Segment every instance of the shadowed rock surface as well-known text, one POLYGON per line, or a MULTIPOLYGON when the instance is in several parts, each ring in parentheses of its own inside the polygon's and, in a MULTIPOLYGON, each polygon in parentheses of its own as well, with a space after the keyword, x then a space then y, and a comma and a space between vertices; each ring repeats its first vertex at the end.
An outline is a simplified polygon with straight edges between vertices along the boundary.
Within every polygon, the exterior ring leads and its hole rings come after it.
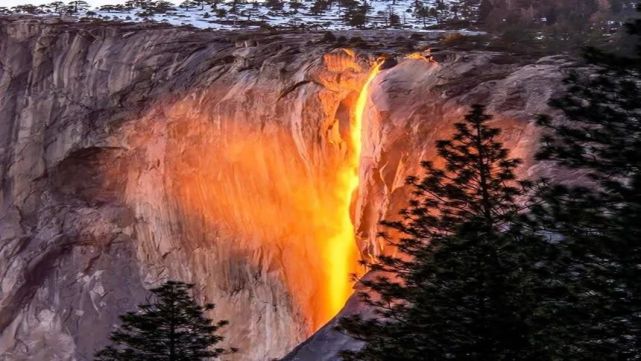
MULTIPOLYGON (((218 305, 212 317, 232 321, 225 331, 225 343, 242 349, 231 360, 266 360, 284 356, 326 320, 317 314, 323 307, 324 260, 318 254, 318 233, 330 226, 320 216, 331 214, 333 175, 346 156, 350 111, 380 45, 355 52, 319 42, 322 34, 252 34, 249 41, 234 34, 152 25, 86 24, 0 17, 0 360, 88 360, 104 343, 118 316, 144 300, 146 289, 172 277, 197 284, 197 298, 218 305)), ((398 65, 382 71, 373 82, 366 115, 360 173, 361 184, 352 209, 360 253, 365 257, 385 251, 375 236, 379 219, 394 217, 407 193, 403 179, 418 170, 418 160, 434 158, 434 141, 446 136, 471 103, 484 102, 504 131, 502 138, 515 154, 526 159, 522 174, 543 174, 548 169, 530 161, 537 134, 532 115, 547 110, 546 101, 558 86, 563 60, 552 58, 528 61, 498 53, 443 51, 437 56, 438 64, 421 59, 398 58, 398 65)), ((326 326, 288 357, 292 360, 333 360, 342 345, 355 345, 326 326)), ((372 34, 363 37, 371 44, 394 42, 372 34)), ((348 302, 347 313, 360 310, 357 301, 348 302)))

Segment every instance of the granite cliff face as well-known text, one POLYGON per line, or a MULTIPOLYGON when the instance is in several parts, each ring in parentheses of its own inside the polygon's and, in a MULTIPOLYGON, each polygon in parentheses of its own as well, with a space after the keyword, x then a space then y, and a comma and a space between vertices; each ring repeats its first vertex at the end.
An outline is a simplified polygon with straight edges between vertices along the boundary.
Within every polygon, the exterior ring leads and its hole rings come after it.
MULTIPOLYGON (((416 173, 419 160, 434 157, 434 141, 445 136, 473 101, 487 104, 504 130, 503 139, 516 155, 526 158, 522 174, 538 174, 545 170, 530 160, 537 134, 531 115, 546 110, 546 101, 559 83, 561 60, 552 58, 526 62, 500 53, 442 50, 434 63, 420 57, 399 58, 398 65, 381 71, 372 82, 363 118, 358 189, 350 206, 341 177, 352 153, 353 109, 375 58, 375 51, 342 49, 320 41, 321 34, 252 34, 250 41, 231 33, 206 32, 165 26, 64 23, 30 19, 0 18, 0 360, 88 360, 104 342, 118 315, 144 300, 146 289, 172 277, 197 284, 197 298, 218 305, 212 316, 232 322, 225 331, 226 343, 242 350, 230 360, 267 360, 283 356, 319 328, 337 311, 335 299, 343 300, 348 277, 337 279, 336 270, 355 270, 355 259, 386 251, 375 237, 378 220, 393 216, 403 205, 405 176, 416 173), (338 257, 351 263, 347 266, 334 263, 338 257), (340 237, 340 248, 330 245, 340 237)), ((351 342, 326 327, 288 357, 298 360, 331 360, 340 347, 351 342)), ((395 51, 385 37, 362 34, 377 50, 395 51)), ((347 312, 361 309, 353 299, 347 312)))
MULTIPOLYGON (((493 125, 502 129, 501 139, 512 152, 511 156, 523 159, 524 163, 517 171, 522 178, 544 176, 555 179, 569 178, 573 175, 554 172, 550 164, 535 162, 533 157, 540 132, 533 122, 536 114, 546 113, 555 114, 547 107, 547 101, 559 88, 562 70, 568 64, 561 58, 545 58, 529 64, 514 64, 506 54, 475 52, 462 54, 454 52, 438 56, 438 64, 409 57, 390 69, 382 71, 371 85, 369 108, 363 123, 363 151, 361 156, 359 189, 355 201, 355 227, 360 252, 363 257, 373 257, 381 253, 394 252, 375 236, 380 231, 379 220, 394 220, 412 190, 405 185, 407 175, 421 175, 420 160, 436 158, 435 140, 448 138, 452 131, 452 124, 462 119, 471 104, 487 104, 489 113, 494 115, 493 125)), ((335 318, 288 354, 282 361, 339 361, 338 352, 347 349, 358 349, 360 343, 335 330, 339 317, 359 313, 366 317, 371 313, 354 294, 335 318)))

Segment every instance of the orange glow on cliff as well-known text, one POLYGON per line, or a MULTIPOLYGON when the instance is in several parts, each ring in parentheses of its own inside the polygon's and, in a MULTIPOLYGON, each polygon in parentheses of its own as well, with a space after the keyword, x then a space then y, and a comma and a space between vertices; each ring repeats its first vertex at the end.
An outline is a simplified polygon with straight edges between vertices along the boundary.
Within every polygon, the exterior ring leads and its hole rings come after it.
MULTIPOLYGON (((178 229, 189 245, 187 252, 195 257, 216 254, 217 263, 207 263, 207 272, 223 274, 216 284, 207 285, 213 294, 233 295, 237 292, 256 292, 250 296, 262 300, 257 305, 274 308, 277 304, 265 288, 274 289, 273 293, 290 295, 291 309, 284 309, 308 328, 301 330, 305 337, 321 327, 339 312, 352 292, 351 274, 359 271, 359 254, 350 210, 353 196, 358 187, 362 123, 369 96, 369 86, 379 71, 378 64, 369 73, 364 85, 359 89, 359 82, 340 85, 347 87, 340 97, 333 89, 302 100, 310 104, 293 103, 310 109, 286 119, 262 123, 255 114, 260 114, 261 108, 252 109, 252 114, 237 109, 238 100, 215 91, 200 97, 186 97, 149 116, 148 123, 137 123, 138 129, 129 133, 129 144, 145 143, 160 137, 151 133, 163 118, 167 125, 167 142, 161 146, 167 151, 163 156, 162 183, 167 186, 168 202, 177 208, 177 212, 164 214, 172 228, 178 229), (340 102, 349 109, 349 130, 330 139, 317 140, 327 130, 340 134, 340 122, 336 113, 340 102)), ((143 194, 132 194, 130 200, 137 204, 147 204, 143 194)), ((253 88, 257 93, 274 94, 273 89, 253 88)), ((277 108, 263 110, 270 117, 279 112, 277 108)), ((151 147, 148 156, 154 159, 159 148, 151 147)), ((360 65, 355 62, 350 64, 356 74, 361 71, 360 65)), ((251 315, 263 315, 263 310, 255 309, 251 315)), ((262 104, 280 104, 274 100, 262 104)), ((231 303, 228 307, 244 307, 231 303)))
POLYGON ((360 92, 353 110, 349 135, 349 151, 348 158, 337 174, 338 180, 338 191, 342 194, 341 201, 337 210, 340 216, 339 223, 339 232, 329 239, 326 253, 329 276, 327 283, 329 291, 328 307, 325 318, 329 319, 339 312, 352 292, 351 283, 346 275, 357 272, 357 264, 353 261, 358 258, 356 246, 355 233, 350 212, 352 198, 359 185, 359 168, 362 142, 361 138, 362 132, 363 117, 369 97, 369 86, 379 72, 380 65, 376 64, 370 72, 360 92))
POLYGON ((417 60, 421 60, 429 62, 435 62, 431 54, 431 49, 428 49, 421 52, 414 52, 406 55, 405 57, 406 59, 417 60))

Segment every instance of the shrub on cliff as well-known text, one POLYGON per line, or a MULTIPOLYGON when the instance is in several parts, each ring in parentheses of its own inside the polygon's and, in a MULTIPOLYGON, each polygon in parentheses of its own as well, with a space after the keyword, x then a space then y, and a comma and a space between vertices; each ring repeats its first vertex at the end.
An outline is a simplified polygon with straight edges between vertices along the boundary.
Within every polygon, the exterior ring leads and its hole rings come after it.
POLYGON ((483 106, 475 105, 463 122, 455 123, 456 131, 451 139, 438 141, 436 145, 443 167, 427 161, 422 164, 426 174, 422 179, 410 177, 407 182, 415 189, 408 208, 402 211, 400 220, 383 222, 397 237, 384 236, 398 251, 398 255, 383 256, 368 265, 374 274, 360 281, 368 291, 359 293, 362 300, 374 309, 375 317, 366 319, 358 315, 341 319, 339 329, 366 343, 360 351, 343 353, 345 360, 407 361, 412 360, 523 360, 529 346, 526 310, 530 305, 527 291, 528 275, 533 264, 530 260, 530 244, 537 244, 535 239, 524 235, 514 223, 521 209, 517 199, 524 195, 529 183, 516 181, 513 171, 521 161, 508 158, 508 151, 496 139, 501 130, 489 126, 490 116, 485 114, 483 106))
POLYGON ((367 14, 369 11, 369 7, 366 2, 360 3, 357 1, 345 1, 345 7, 346 9, 344 15, 344 19, 347 24, 354 27, 362 27, 366 24, 367 20, 367 14))
MULTIPOLYGON (((229 322, 223 320, 213 324, 212 320, 205 317, 204 312, 214 309, 214 304, 198 305, 190 294, 193 285, 175 281, 169 281, 159 287, 151 290, 153 296, 152 303, 140 305, 138 312, 128 312, 120 317, 122 323, 118 329, 112 332, 111 339, 112 345, 106 347, 96 354, 95 361, 154 361, 158 360, 177 361, 196 361, 214 358, 228 351, 224 349, 213 347, 224 338, 214 333, 229 322)), ((228 352, 235 352, 234 348, 228 352)))
POLYGON ((330 7, 331 3, 330 1, 326 0, 315 0, 311 7, 310 8, 310 13, 313 15, 319 15, 324 12, 330 7))
POLYGON ((334 42, 337 40, 336 36, 330 31, 326 31, 323 35, 321 42, 333 43, 334 42))

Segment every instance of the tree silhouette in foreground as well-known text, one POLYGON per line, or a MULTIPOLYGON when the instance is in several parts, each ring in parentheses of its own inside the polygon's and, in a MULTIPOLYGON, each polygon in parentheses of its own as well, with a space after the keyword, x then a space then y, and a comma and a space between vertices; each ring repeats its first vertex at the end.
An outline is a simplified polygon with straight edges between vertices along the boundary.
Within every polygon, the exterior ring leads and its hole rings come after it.
MULTIPOLYGON (((641 352, 641 38, 634 56, 617 56, 590 47, 586 52, 587 66, 577 69, 566 79, 567 93, 550 104, 564 113, 565 121, 555 121, 549 116, 542 116, 538 122, 549 130, 548 135, 544 137, 539 159, 553 161, 561 166, 586 175, 586 183, 581 186, 574 184, 555 184, 539 193, 538 207, 532 208, 535 218, 544 233, 554 235, 558 257, 547 262, 551 267, 549 284, 564 284, 566 288, 545 292, 555 296, 541 301, 537 314, 544 316, 538 323, 538 339, 557 352, 553 357, 565 360, 638 360, 641 352)), ((630 35, 641 36, 641 19, 627 25, 630 35)))
POLYGON ((401 220, 383 223, 401 237, 384 236, 399 250, 399 256, 384 256, 369 265, 374 273, 360 281, 368 290, 359 296, 375 310, 375 317, 366 319, 358 315, 342 319, 338 329, 365 343, 361 351, 343 351, 344 360, 392 361, 427 360, 507 360, 524 359, 529 345, 526 320, 530 297, 520 290, 527 289, 527 240, 513 224, 520 210, 516 199, 525 194, 528 184, 515 180, 514 170, 521 161, 508 158, 508 151, 496 139, 501 130, 489 126, 490 117, 481 105, 474 105, 464 122, 455 123, 456 131, 451 139, 437 142, 438 155, 446 162, 442 169, 431 162, 422 162, 426 175, 421 180, 411 176, 408 181, 415 189, 408 208, 401 212, 401 220))
MULTIPOLYGON (((216 358, 227 351, 221 348, 213 347, 224 338, 214 333, 221 327, 227 324, 227 321, 220 321, 215 324, 202 314, 214 308, 214 304, 198 305, 190 294, 193 285, 175 281, 169 281, 159 287, 152 289, 153 303, 140 305, 138 312, 129 312, 120 317, 122 324, 110 337, 112 344, 97 353, 95 359, 101 361, 191 361, 208 360, 216 358)), ((235 352, 235 348, 228 351, 235 352)))

